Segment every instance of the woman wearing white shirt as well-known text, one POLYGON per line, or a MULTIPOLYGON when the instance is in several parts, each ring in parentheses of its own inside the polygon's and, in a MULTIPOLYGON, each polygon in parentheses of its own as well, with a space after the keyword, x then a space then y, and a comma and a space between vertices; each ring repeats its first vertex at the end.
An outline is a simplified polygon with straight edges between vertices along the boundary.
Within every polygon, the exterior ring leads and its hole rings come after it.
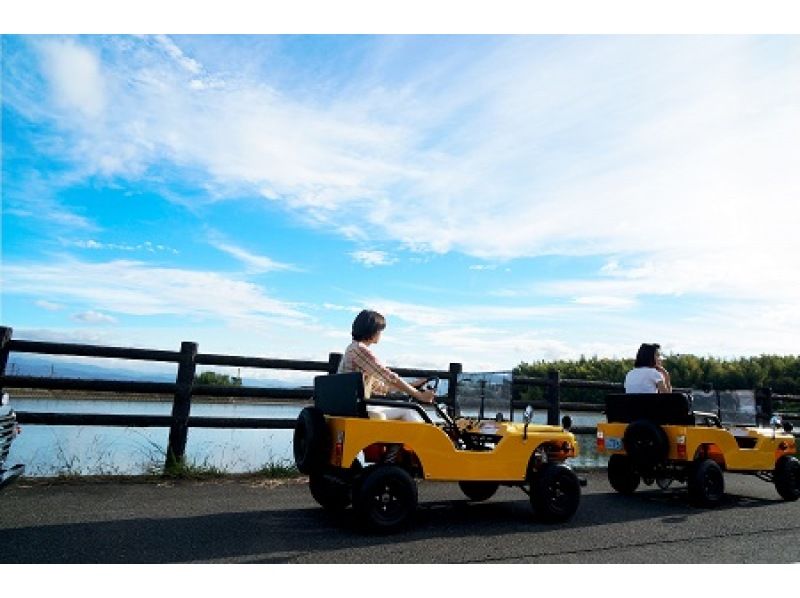
POLYGON ((643 343, 637 353, 634 368, 627 373, 624 385, 626 393, 672 393, 670 375, 662 364, 660 353, 660 344, 643 343))

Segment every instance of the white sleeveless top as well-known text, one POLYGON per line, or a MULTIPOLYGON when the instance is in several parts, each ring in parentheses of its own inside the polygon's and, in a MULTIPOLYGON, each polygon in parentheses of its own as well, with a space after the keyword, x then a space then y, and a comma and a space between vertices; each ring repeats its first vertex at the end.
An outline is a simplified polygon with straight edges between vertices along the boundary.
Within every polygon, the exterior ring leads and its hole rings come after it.
POLYGON ((654 368, 648 367, 633 368, 627 373, 624 384, 626 393, 658 393, 658 382, 664 382, 663 374, 654 368))

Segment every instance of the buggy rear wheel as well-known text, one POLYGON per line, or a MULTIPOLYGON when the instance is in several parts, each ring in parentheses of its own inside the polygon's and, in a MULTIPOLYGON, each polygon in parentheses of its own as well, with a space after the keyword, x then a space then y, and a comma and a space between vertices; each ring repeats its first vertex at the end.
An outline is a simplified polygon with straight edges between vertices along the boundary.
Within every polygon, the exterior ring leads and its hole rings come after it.
POLYGON ((495 482, 477 481, 460 481, 459 486, 463 493, 472 501, 478 502, 487 500, 495 494, 499 487, 499 483, 495 482))
POLYGON ((342 511, 348 507, 352 500, 352 484, 350 480, 347 476, 331 471, 325 471, 321 472, 312 472, 309 476, 309 489, 316 502, 325 509, 334 512, 342 511))
POLYGON ((687 481, 689 496, 691 502, 698 506, 712 507, 717 505, 721 502, 724 495, 724 479, 722 470, 716 462, 710 459, 703 460, 694 462, 691 467, 687 481))
POLYGON ((607 471, 609 482, 613 489, 622 494, 628 495, 633 494, 640 484, 641 478, 634 468, 630 458, 625 455, 617 454, 612 454, 609 459, 607 471))
POLYGON ((548 463, 534 475, 530 500, 537 517, 546 522, 562 522, 571 518, 577 510, 580 500, 580 483, 576 475, 567 465, 548 463))
POLYGON ((782 498, 787 501, 796 501, 800 496, 800 462, 795 456, 784 455, 777 461, 774 476, 774 481, 776 489, 782 498))

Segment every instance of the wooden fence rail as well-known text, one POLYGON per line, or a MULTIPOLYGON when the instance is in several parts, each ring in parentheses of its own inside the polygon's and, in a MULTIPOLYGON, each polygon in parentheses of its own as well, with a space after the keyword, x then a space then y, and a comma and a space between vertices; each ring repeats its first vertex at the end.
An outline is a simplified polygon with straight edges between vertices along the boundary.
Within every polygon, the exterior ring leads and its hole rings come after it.
MULTIPOLYGON (((165 467, 184 461, 188 428, 293 429, 295 419, 262 418, 201 417, 190 416, 192 396, 270 399, 277 402, 295 403, 312 401, 312 388, 287 388, 207 385, 194 383, 196 367, 202 365, 335 373, 342 355, 338 353, 330 353, 327 361, 292 360, 198 353, 198 343, 182 342, 180 351, 170 351, 94 345, 32 341, 12 339, 12 329, 0 326, 0 389, 12 388, 171 395, 173 399, 171 415, 77 414, 29 412, 17 412, 18 421, 25 424, 48 425, 145 427, 170 428, 165 467), (171 362, 177 365, 176 382, 129 381, 5 375, 8 358, 11 352, 138 360, 152 362, 171 362)), ((548 425, 559 424, 561 408, 571 411, 603 412, 603 404, 583 402, 561 402, 561 389, 568 388, 621 392, 624 386, 619 383, 561 378, 559 372, 551 370, 546 377, 513 377, 511 409, 524 409, 525 405, 546 409, 548 425), (519 399, 521 392, 530 387, 544 388, 544 400, 531 401, 519 399)), ((461 363, 450 363, 447 370, 392 368, 402 377, 425 377, 436 376, 449 382, 445 402, 452 413, 458 413, 457 386, 462 367, 461 363)), ((758 400, 770 412, 772 403, 800 404, 799 396, 770 394, 767 389, 761 389, 758 400)), ((594 426, 573 427, 575 433, 594 434, 594 426)), ((788 419, 800 419, 797 413, 786 413, 788 419)))

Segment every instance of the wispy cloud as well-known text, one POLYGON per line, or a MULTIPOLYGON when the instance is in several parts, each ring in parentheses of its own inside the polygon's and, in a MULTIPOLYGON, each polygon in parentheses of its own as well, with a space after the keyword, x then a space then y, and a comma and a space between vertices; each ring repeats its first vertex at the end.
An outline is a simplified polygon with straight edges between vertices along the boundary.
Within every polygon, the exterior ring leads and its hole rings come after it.
POLYGON ((44 300, 35 300, 35 305, 39 307, 48 311, 59 311, 66 307, 62 304, 50 301, 44 300))
MULTIPOLYGON (((793 194, 800 181, 791 160, 800 122, 798 90, 784 84, 796 66, 797 40, 750 37, 587 38, 575 37, 490 38, 483 46, 452 39, 419 58, 413 74, 382 76, 375 73, 397 73, 418 39, 374 41, 384 72, 362 65, 372 78, 336 81, 339 93, 323 102, 297 100, 268 82, 233 78, 217 89, 193 90, 188 83, 209 71, 174 39, 110 41, 101 60, 90 39, 38 41, 47 80, 66 104, 54 113, 76 137, 70 154, 87 171, 130 177, 163 160, 202 172, 217 190, 248 190, 298 213, 306 221, 335 229, 369 231, 368 238, 394 239, 413 249, 507 258, 547 254, 644 256, 659 264, 681 249, 694 258, 694 268, 708 276, 718 264, 705 258, 706 250, 723 246, 737 262, 747 252, 767 260, 775 251, 762 245, 741 243, 743 236, 792 239, 793 194), (441 85, 442 67, 435 60, 447 48, 447 85, 441 85), (90 112, 103 126, 78 126, 90 112), (758 54, 775 57, 768 61, 754 61, 758 54), (435 135, 446 124, 447 136, 435 135)), ((787 273, 790 264, 778 260, 773 267, 787 273)), ((382 264, 364 254, 364 263, 382 264)))
POLYGON ((225 322, 252 321, 273 317, 308 322, 309 318, 289 303, 271 298, 259 287, 249 282, 228 277, 220 273, 171 268, 152 267, 141 262, 121 260, 98 263, 89 263, 65 258, 60 262, 44 264, 6 265, 4 269, 4 291, 9 294, 50 297, 54 295, 96 306, 96 311, 129 316, 175 316, 225 322))
POLYGON ((174 254, 179 254, 178 250, 164 244, 147 241, 135 244, 121 243, 110 243, 97 241, 93 239, 85 239, 73 240, 61 239, 63 245, 85 249, 96 250, 105 250, 131 252, 144 252, 153 253, 162 252, 174 254))
MULTIPOLYGON (((349 257, 366 267, 391 266, 404 249, 418 252, 403 261, 428 264, 446 252, 466 255, 472 271, 488 271, 507 260, 564 256, 583 267, 578 271, 514 269, 514 279, 485 291, 498 305, 417 305, 390 298, 373 298, 401 327, 439 349, 442 338, 486 362, 488 347, 507 356, 534 349, 555 355, 563 351, 622 350, 644 335, 680 344, 697 337, 697 320, 660 321, 646 301, 703 297, 703 336, 725 340, 696 346, 753 353, 767 335, 780 347, 791 346, 787 335, 800 329, 791 306, 800 301, 800 239, 795 232, 800 171, 794 163, 800 128, 800 88, 785 83, 796 79, 800 42, 795 37, 643 36, 384 37, 364 38, 348 55, 347 68, 324 68, 325 60, 306 61, 281 48, 281 39, 246 38, 236 43, 237 60, 222 60, 206 39, 158 37, 14 38, 4 48, 5 106, 37 126, 36 149, 56 160, 62 170, 48 181, 30 175, 15 185, 7 213, 46 219, 79 234, 85 249, 131 249, 101 241, 88 213, 60 205, 57 190, 75 182, 121 180, 174 198, 170 180, 197 191, 184 204, 258 198, 303 225, 336 235, 358 246, 390 249, 353 251, 349 257), (267 42, 270 52, 252 51, 267 42)), ((181 268, 155 269, 138 262, 67 262, 6 267, 4 287, 46 298, 61 296, 110 315, 171 314, 232 323, 282 317, 332 338, 336 331, 316 325, 301 309, 234 275, 181 268)), ((245 274, 296 268, 263 255, 256 244, 219 237, 211 244, 245 265, 245 274)))
POLYGON ((292 265, 275 261, 268 257, 252 253, 235 245, 217 240, 212 240, 211 244, 221 251, 230 255, 244 264, 250 272, 255 273, 275 271, 298 270, 298 268, 292 265))
POLYGON ((383 251, 375 250, 358 250, 360 251, 351 252, 350 254, 353 260, 369 268, 379 266, 389 266, 397 262, 397 258, 393 258, 383 251))
POLYGON ((117 319, 104 313, 92 310, 73 314, 73 319, 80 322, 90 324, 112 324, 117 323, 117 319))

